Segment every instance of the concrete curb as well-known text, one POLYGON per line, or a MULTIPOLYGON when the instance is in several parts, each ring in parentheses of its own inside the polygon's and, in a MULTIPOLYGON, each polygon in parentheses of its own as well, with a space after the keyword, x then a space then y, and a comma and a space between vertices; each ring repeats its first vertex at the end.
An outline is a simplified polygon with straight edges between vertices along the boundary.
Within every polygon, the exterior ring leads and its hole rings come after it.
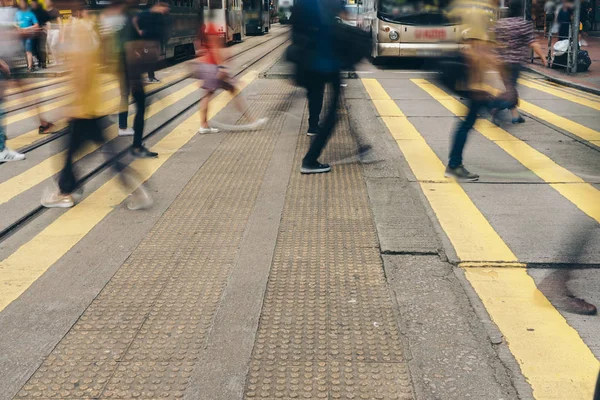
POLYGON ((546 73, 540 71, 532 67, 523 64, 523 69, 524 69, 530 72, 536 73, 545 77, 549 81, 580 90, 600 96, 600 89, 593 88, 588 86, 576 83, 570 81, 565 79, 557 78, 546 73))

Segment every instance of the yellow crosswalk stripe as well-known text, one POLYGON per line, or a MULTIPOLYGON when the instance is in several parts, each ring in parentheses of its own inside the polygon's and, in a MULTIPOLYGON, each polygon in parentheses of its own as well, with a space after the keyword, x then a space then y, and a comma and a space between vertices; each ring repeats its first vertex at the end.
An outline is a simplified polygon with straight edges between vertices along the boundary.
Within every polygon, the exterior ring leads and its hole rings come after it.
MULTIPOLYGON (((479 119, 474 128, 484 136, 489 139, 551 186, 590 217, 600 222, 600 191, 590 184, 586 183, 583 179, 557 164, 548 157, 499 127, 487 120, 479 119)), ((464 116, 467 112, 467 107, 459 101, 425 79, 410 79, 418 86, 443 105, 456 116, 464 116)))
POLYGON ((541 85, 540 84, 523 79, 519 79, 519 83, 524 86, 544 92, 563 99, 600 111, 600 101, 595 101, 576 95, 572 94, 552 88, 541 85))
POLYGON ((444 178, 444 165, 435 154, 418 131, 410 122, 376 79, 361 79, 362 82, 373 102, 379 114, 394 137, 438 219, 441 225, 453 246, 459 259, 465 261, 479 261, 517 263, 517 258, 504 242, 458 183, 449 181, 444 178), (395 107, 394 113, 389 112, 395 107))
POLYGON ((600 101, 600 96, 587 92, 577 89, 569 87, 550 81, 546 80, 542 81, 536 76, 527 74, 523 74, 523 78, 541 85, 561 91, 572 94, 595 101, 600 101))
POLYGON ((66 81, 70 78, 66 77, 59 77, 61 78, 48 79, 50 80, 45 79, 39 82, 34 83, 12 88, 5 91, 5 96, 8 96, 26 91, 35 89, 50 85, 61 83, 66 81))
POLYGON ((58 87, 41 93, 38 93, 26 96, 13 100, 3 103, 3 108, 7 109, 14 106, 20 105, 24 105, 31 101, 35 100, 39 100, 56 95, 62 94, 70 91, 70 87, 67 85, 62 85, 58 87))
POLYGON ((533 397, 538 400, 565 400, 592 399, 600 365, 598 361, 579 335, 536 287, 535 283, 525 269, 507 268, 465 268, 465 275, 482 301, 491 318, 501 331, 523 374, 533 389, 533 397))
MULTIPOLYGON (((0 184, 0 205, 6 203, 16 196, 31 188, 49 178, 58 172, 62 167, 61 162, 67 152, 63 151, 48 158, 24 172, 0 184)), ((198 84, 194 82, 156 102, 152 104, 146 109, 145 118, 148 119, 164 109, 172 105, 198 89, 198 84)), ((80 151, 75 160, 78 160, 98 149, 101 146, 93 144, 88 146, 80 151)), ((109 133, 106 135, 109 141, 117 137, 116 124, 108 128, 109 133)), ((120 98, 116 98, 112 100, 118 104, 120 98)), ((129 117, 130 124, 133 120, 133 115, 129 117)))
MULTIPOLYGON (((41 232, 0 263, 0 311, 17 298, 51 266, 63 256, 74 246, 130 194, 122 189, 119 177, 114 177, 74 207, 63 214, 41 232)), ((192 138, 196 135, 199 122, 197 115, 193 115, 176 128, 151 149, 160 153, 159 158, 136 160, 130 166, 135 169, 142 181, 146 181, 174 154, 192 138)), ((213 117, 227 105, 234 98, 227 92, 223 92, 212 101, 209 110, 209 118, 213 117)), ((252 71, 242 76, 237 86, 241 91, 257 77, 257 71, 252 71)))
MULTIPOLYGON (((582 399, 591 398, 599 363, 579 335, 538 290, 524 268, 514 268, 519 263, 508 263, 501 267, 488 267, 494 259, 484 260, 489 254, 487 246, 500 247, 504 259, 516 258, 508 247, 458 184, 454 183, 419 183, 442 227, 462 261, 465 256, 481 260, 477 262, 460 262, 467 278, 481 299, 493 321, 497 324, 532 388, 536 399, 582 399), (459 247, 461 243, 474 246, 463 251, 459 247), (488 236, 481 242, 482 229, 488 236), (473 257, 471 253, 480 253, 482 257, 473 257)), ((419 133, 406 117, 382 117, 399 146, 417 179, 428 179, 439 180, 443 170, 443 165, 419 133)), ((391 100, 385 91, 375 79, 363 79, 363 84, 371 97, 381 100, 391 100)), ((461 114, 466 112, 451 101, 451 96, 443 93, 444 104, 461 114)))
MULTIPOLYGON (((44 138, 44 137, 39 134, 38 129, 35 129, 17 136, 7 141, 7 144, 10 148, 17 149, 24 147, 44 138)), ((174 74, 163 79, 160 84, 152 86, 152 89, 160 89, 177 80, 185 76, 187 74, 174 74)), ((115 111, 119 104, 119 97, 114 96, 110 100, 106 101, 103 107, 107 115, 115 111)), ((118 83, 113 82, 102 87, 102 93, 118 87, 118 83)), ((67 123, 62 119, 54 123, 56 124, 55 130, 59 130, 67 123)))

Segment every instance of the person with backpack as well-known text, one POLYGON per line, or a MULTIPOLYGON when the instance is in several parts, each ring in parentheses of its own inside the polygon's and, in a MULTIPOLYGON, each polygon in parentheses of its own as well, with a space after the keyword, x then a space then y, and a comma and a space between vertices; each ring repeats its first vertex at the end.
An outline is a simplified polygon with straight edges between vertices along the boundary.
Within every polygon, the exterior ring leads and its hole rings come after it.
MULTIPOLYGON (((532 49, 540 58, 544 67, 547 62, 546 57, 535 37, 532 21, 523 20, 522 16, 523 4, 521 0, 511 0, 509 7, 509 16, 498 21, 494 28, 495 38, 498 45, 497 50, 500 60, 503 64, 500 69, 500 71, 506 91, 500 98, 507 101, 507 107, 512 112, 512 124, 524 123, 525 119, 519 114, 517 108, 518 100, 517 83, 522 66, 529 57, 529 49, 532 49)), ((492 120, 498 124, 495 118, 499 110, 497 109, 492 111, 492 120)))
POLYGON ((333 26, 338 23, 335 17, 341 12, 341 4, 335 1, 305 0, 300 0, 295 3, 291 18, 292 30, 292 43, 288 51, 288 59, 296 64, 296 80, 299 85, 306 88, 309 113, 309 123, 307 135, 314 137, 308 151, 303 159, 301 169, 302 174, 326 173, 331 171, 331 165, 318 162, 318 160, 334 129, 337 117, 337 109, 340 97, 340 78, 341 62, 336 55, 334 49, 333 26), (330 87, 331 91, 330 99, 323 124, 319 125, 326 85, 330 87))

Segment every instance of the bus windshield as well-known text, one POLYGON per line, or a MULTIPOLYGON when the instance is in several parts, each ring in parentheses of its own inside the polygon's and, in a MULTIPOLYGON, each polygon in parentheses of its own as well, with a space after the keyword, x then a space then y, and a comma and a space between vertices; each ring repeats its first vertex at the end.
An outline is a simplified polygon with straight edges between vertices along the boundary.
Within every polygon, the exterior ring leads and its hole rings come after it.
POLYGON ((392 22, 396 22, 405 24, 422 25, 444 25, 450 23, 445 14, 446 9, 450 0, 379 0, 379 7, 378 9, 380 18, 392 22))

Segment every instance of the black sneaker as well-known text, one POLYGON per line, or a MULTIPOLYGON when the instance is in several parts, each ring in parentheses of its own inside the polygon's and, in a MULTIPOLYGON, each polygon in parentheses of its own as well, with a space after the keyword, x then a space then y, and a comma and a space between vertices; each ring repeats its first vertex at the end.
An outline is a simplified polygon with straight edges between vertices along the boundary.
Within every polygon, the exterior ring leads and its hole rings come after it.
POLYGON ((459 165, 458 167, 452 168, 448 166, 445 171, 444 176, 448 178, 453 178, 459 181, 476 181, 479 179, 479 175, 469 172, 463 165, 459 165))
POLYGON ((133 156, 137 158, 154 158, 158 157, 158 153, 150 151, 146 147, 142 146, 143 147, 136 148, 132 148, 130 151, 133 156))
POLYGON ((316 126, 318 127, 309 127, 307 132, 307 136, 315 136, 319 133, 320 129, 320 127, 316 126))
POLYGON ((311 174, 326 173, 331 171, 331 166, 327 164, 321 164, 318 162, 314 162, 316 163, 307 164, 303 163, 301 169, 301 173, 304 174, 311 174))
POLYGON ((525 119, 521 116, 520 115, 516 118, 513 118, 512 121, 513 124, 516 124, 525 123, 525 119))

